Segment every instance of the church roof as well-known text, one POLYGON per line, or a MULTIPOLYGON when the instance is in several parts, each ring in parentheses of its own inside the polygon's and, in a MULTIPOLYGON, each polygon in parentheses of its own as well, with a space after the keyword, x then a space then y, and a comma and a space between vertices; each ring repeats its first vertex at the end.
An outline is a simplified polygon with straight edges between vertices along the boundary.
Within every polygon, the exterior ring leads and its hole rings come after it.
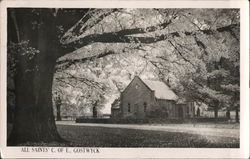
POLYGON ((175 102, 178 98, 178 96, 171 90, 169 86, 168 86, 163 82, 158 81, 146 80, 140 79, 153 91, 155 91, 155 97, 159 99, 174 100, 175 102))

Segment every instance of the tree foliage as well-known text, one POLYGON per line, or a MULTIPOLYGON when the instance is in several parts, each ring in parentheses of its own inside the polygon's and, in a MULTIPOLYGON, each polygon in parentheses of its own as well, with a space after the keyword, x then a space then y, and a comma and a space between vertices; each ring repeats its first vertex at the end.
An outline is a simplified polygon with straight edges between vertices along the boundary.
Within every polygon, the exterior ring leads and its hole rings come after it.
MULTIPOLYGON (((79 52, 59 61, 60 66, 64 68, 83 68, 88 67, 98 80, 99 76, 102 78, 111 79, 113 94, 120 92, 134 75, 143 75, 147 78, 162 80, 168 82, 174 90, 187 99, 203 102, 212 107, 217 106, 220 108, 234 108, 239 102, 239 10, 233 9, 208 9, 204 10, 198 9, 154 9, 150 10, 146 9, 124 9, 109 15, 94 27, 78 36, 72 32, 72 29, 65 35, 70 36, 68 43, 75 42, 77 43, 86 37, 95 37, 98 43, 91 43, 83 49, 78 50, 79 52), (106 43, 110 40, 98 41, 99 36, 103 36, 113 41, 110 43, 106 43), (104 67, 111 68, 116 67, 110 71, 104 67), (99 75, 92 70, 98 70, 99 75), (112 65, 107 61, 112 60, 112 65), (93 61, 94 65, 89 64, 93 61), (138 65, 133 62, 137 61, 138 65), (86 63, 87 65, 81 64, 86 63)), ((103 81, 108 87, 110 82, 103 81)), ((72 28, 76 28, 77 25, 72 28)))

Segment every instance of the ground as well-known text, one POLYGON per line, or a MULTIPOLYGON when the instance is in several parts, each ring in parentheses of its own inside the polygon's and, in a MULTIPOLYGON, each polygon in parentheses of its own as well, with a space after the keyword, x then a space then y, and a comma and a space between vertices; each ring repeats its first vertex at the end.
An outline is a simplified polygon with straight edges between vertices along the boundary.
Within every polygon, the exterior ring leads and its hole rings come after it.
POLYGON ((104 147, 239 147, 239 129, 238 125, 232 124, 173 124, 161 125, 157 124, 153 125, 143 124, 144 125, 128 124, 103 124, 83 123, 61 122, 57 122, 58 128, 61 136, 79 146, 84 146, 84 143, 89 146, 104 147))
MULTIPOLYGON (((107 124, 79 123, 75 123, 71 121, 64 121, 60 122, 57 122, 57 127, 59 132, 61 136, 69 142, 65 144, 52 143, 48 146, 68 146, 91 147, 198 147, 203 148, 207 147, 222 148, 239 148, 239 124, 214 124, 210 123, 204 124, 205 123, 199 124, 156 124, 152 125, 146 124, 139 125, 133 124, 107 124)), ((48 145, 41 143, 28 143, 25 145, 38 145, 36 146, 48 145)))

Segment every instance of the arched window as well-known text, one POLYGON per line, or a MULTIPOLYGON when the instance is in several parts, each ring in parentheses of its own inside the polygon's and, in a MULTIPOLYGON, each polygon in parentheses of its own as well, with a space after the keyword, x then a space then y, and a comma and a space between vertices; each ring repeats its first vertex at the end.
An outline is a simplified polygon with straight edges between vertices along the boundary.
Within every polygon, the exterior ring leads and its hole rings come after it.
POLYGON ((144 112, 146 112, 147 108, 147 104, 148 103, 144 102, 144 112))
POLYGON ((128 102, 128 112, 131 112, 130 102, 129 104, 128 102))

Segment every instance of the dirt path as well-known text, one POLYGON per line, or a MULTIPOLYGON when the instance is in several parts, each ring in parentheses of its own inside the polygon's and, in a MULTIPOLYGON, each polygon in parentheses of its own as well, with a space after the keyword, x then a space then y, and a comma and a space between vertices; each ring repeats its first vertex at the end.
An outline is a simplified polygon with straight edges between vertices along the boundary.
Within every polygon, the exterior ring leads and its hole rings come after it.
POLYGON ((208 136, 225 137, 239 138, 240 131, 239 128, 235 128, 229 129, 230 128, 208 127, 202 127, 198 125, 188 124, 179 124, 159 125, 153 125, 145 124, 141 125, 137 124, 110 124, 90 123, 76 123, 73 121, 61 121, 56 123, 59 125, 64 125, 83 126, 99 127, 114 128, 120 128, 129 129, 146 130, 157 131, 176 132, 180 132, 192 134, 196 134, 204 136, 208 136))

